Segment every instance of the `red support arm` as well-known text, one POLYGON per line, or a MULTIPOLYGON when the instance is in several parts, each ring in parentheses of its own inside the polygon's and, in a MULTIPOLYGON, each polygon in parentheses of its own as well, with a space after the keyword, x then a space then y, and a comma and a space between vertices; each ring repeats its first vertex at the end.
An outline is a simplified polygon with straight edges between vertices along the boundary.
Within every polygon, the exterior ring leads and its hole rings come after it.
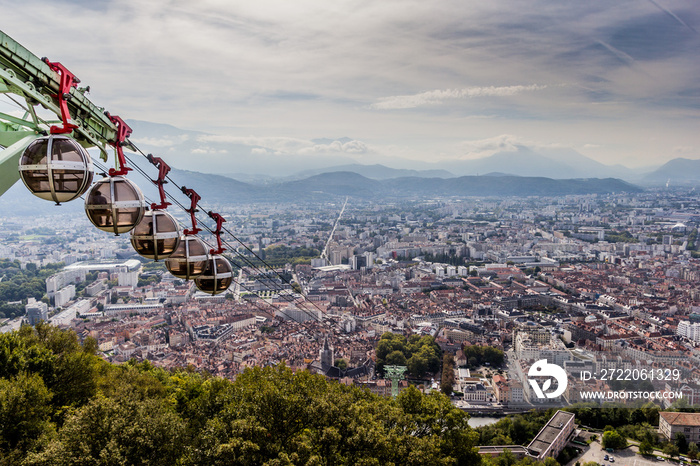
POLYGON ((50 131, 51 134, 63 134, 70 133, 78 126, 69 122, 70 116, 68 108, 67 101, 70 97, 70 89, 77 86, 80 80, 59 62, 50 62, 46 57, 42 60, 55 72, 60 76, 60 82, 58 94, 53 95, 59 102, 63 127, 55 126, 51 126, 50 131))
POLYGON ((191 208, 186 210, 191 216, 192 225, 192 229, 186 229, 182 232, 186 235, 194 235, 200 232, 202 230, 197 227, 197 221, 195 215, 197 211, 197 205, 201 197, 193 190, 187 188, 183 186, 181 189, 183 193, 189 197, 191 201, 191 208))
POLYGON ((214 213, 210 211, 208 214, 212 219, 216 221, 216 230, 213 232, 217 239, 217 249, 211 249, 210 252, 211 255, 217 255, 222 253, 227 249, 222 248, 221 237, 221 230, 222 224, 226 221, 219 213, 214 213))
POLYGON ((125 144, 126 138, 130 136, 133 130, 118 116, 113 116, 106 112, 105 114, 110 120, 113 123, 117 126, 117 133, 114 141, 109 144, 116 148, 119 170, 111 169, 109 171, 109 176, 124 176, 132 169, 126 166, 126 160, 122 148, 125 144))
POLYGON ((160 204, 151 203, 151 210, 164 210, 166 207, 172 204, 166 201, 166 196, 163 185, 167 183, 165 179, 170 170, 169 165, 162 159, 158 157, 154 157, 152 154, 148 154, 147 159, 159 169, 158 179, 151 181, 158 186, 160 198, 160 204))

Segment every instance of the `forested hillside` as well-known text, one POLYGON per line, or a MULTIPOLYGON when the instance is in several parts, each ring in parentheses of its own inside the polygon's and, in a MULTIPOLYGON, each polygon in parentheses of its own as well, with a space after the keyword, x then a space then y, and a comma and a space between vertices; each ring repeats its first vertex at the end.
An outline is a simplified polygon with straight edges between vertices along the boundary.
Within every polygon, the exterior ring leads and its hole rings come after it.
POLYGON ((453 407, 442 393, 424 395, 414 388, 405 389, 396 400, 378 397, 360 389, 341 385, 303 371, 294 373, 285 366, 248 369, 233 382, 185 370, 169 372, 145 363, 110 365, 95 355, 96 342, 88 337, 81 346, 75 333, 40 324, 36 329, 24 327, 18 332, 0 335, 0 465, 218 465, 233 464, 396 465, 480 464, 481 460, 474 449, 478 436, 467 424, 468 415, 453 407))

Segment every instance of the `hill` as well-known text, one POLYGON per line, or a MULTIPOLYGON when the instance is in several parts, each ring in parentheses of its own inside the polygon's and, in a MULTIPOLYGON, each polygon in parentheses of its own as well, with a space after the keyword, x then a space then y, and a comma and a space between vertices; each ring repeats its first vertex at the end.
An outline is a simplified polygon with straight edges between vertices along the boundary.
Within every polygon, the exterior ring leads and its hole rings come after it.
POLYGON ((486 173, 499 172, 511 175, 552 178, 557 179, 590 178, 607 178, 611 177, 629 179, 633 179, 635 175, 632 170, 619 165, 613 166, 606 165, 589 158, 572 149, 562 148, 540 148, 536 149, 519 144, 514 151, 501 151, 490 156, 477 159, 464 160, 448 163, 447 167, 451 172, 462 175, 481 175, 486 173))
POLYGON ((414 387, 403 390, 396 400, 379 397, 359 388, 343 385, 305 371, 293 372, 285 366, 247 369, 233 381, 209 377, 184 369, 168 372, 147 362, 112 365, 95 356, 96 341, 90 337, 80 344, 75 333, 40 324, 36 329, 26 326, 20 331, 0 335, 0 464, 20 465, 126 464, 133 465, 290 464, 378 465, 383 464, 466 464, 478 466, 482 461, 474 447, 478 437, 467 424, 468 415, 453 406, 448 398, 437 391, 425 396, 414 387))
POLYGON ((700 160, 696 159, 676 158, 666 163, 644 177, 643 181, 647 183, 656 184, 682 185, 691 184, 697 184, 700 180, 700 160))
POLYGON ((272 183, 263 186, 240 182, 227 177, 187 171, 173 170, 173 178, 196 190, 207 200, 222 199, 237 202, 290 202, 319 201, 330 196, 348 196, 360 199, 414 199, 428 197, 479 196, 558 196, 572 194, 598 194, 618 192, 641 192, 640 188, 618 179, 558 179, 491 174, 487 176, 467 176, 451 178, 402 177, 383 180, 371 179, 353 172, 336 172, 324 173, 297 180, 272 183))
POLYGON ((383 180, 404 177, 446 178, 451 178, 455 175, 445 170, 421 170, 399 169, 392 168, 379 164, 369 165, 353 164, 328 167, 330 168, 307 170, 300 172, 293 177, 296 179, 301 179, 320 174, 334 172, 352 172, 373 180, 383 180))
MULTIPOLYGON (((559 179, 505 175, 501 173, 490 173, 485 176, 468 176, 444 178, 412 176, 378 180, 368 178, 353 172, 340 171, 320 174, 297 180, 278 182, 270 182, 266 185, 246 183, 225 176, 184 170, 172 169, 169 176, 178 185, 166 184, 165 190, 181 203, 187 204, 187 198, 177 190, 177 185, 192 188, 202 196, 203 206, 212 206, 220 204, 267 202, 279 203, 321 201, 331 196, 349 196, 359 199, 417 199, 429 197, 510 196, 558 196, 572 194, 600 194, 618 192, 641 192, 639 187, 615 178, 596 179, 559 179)), ((80 213, 84 208, 80 199, 58 206, 31 195, 20 180, 0 198, 0 216, 14 216, 80 213)), ((129 176, 142 190, 147 200, 155 201, 159 198, 155 184, 136 173, 129 176)), ((152 169, 147 172, 155 178, 155 173, 152 169)))

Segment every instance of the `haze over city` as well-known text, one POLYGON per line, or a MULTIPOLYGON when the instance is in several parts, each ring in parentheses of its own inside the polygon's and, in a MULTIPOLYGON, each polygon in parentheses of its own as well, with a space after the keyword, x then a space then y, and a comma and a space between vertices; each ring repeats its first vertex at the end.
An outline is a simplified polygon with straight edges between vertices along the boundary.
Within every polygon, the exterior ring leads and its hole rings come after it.
POLYGON ((134 132, 133 141, 158 150, 178 168, 224 173, 256 168, 245 161, 294 161, 299 167, 378 162, 396 168, 443 168, 447 163, 523 149, 574 151, 601 163, 636 168, 657 166, 677 157, 696 159, 700 156, 698 75, 700 71, 700 12, 690 1, 552 2, 388 2, 293 2, 212 2, 58 1, 33 0, 3 11, 3 30, 35 53, 66 63, 85 85, 91 85, 90 99, 125 118, 174 126, 184 131, 134 132))

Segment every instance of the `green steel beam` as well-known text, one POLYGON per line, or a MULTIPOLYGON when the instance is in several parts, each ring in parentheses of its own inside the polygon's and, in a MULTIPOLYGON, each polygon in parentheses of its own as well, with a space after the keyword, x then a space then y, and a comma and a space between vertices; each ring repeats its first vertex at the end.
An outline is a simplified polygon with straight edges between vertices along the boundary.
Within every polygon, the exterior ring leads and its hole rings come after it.
POLYGON ((0 130, 0 147, 9 147, 28 136, 34 136, 32 135, 41 136, 35 131, 29 131, 25 130, 19 131, 12 131, 14 130, 6 131, 0 130))
POLYGON ((24 137, 15 142, 0 152, 0 196, 13 186, 19 179, 19 173, 18 166, 20 156, 29 144, 40 136, 32 132, 22 132, 25 133, 24 137))
MULTIPOLYGON (((42 60, 0 30, 0 92, 16 94, 26 99, 29 109, 33 106, 40 105, 60 117, 60 112, 57 99, 53 96, 59 91, 60 85, 57 74, 42 60)), ((106 148, 109 142, 114 140, 116 136, 116 127, 105 114, 104 108, 98 107, 91 102, 85 95, 86 88, 71 88, 68 106, 73 123, 79 125, 73 135, 85 148, 96 147, 102 152, 102 159, 107 161, 107 153, 106 148)))

